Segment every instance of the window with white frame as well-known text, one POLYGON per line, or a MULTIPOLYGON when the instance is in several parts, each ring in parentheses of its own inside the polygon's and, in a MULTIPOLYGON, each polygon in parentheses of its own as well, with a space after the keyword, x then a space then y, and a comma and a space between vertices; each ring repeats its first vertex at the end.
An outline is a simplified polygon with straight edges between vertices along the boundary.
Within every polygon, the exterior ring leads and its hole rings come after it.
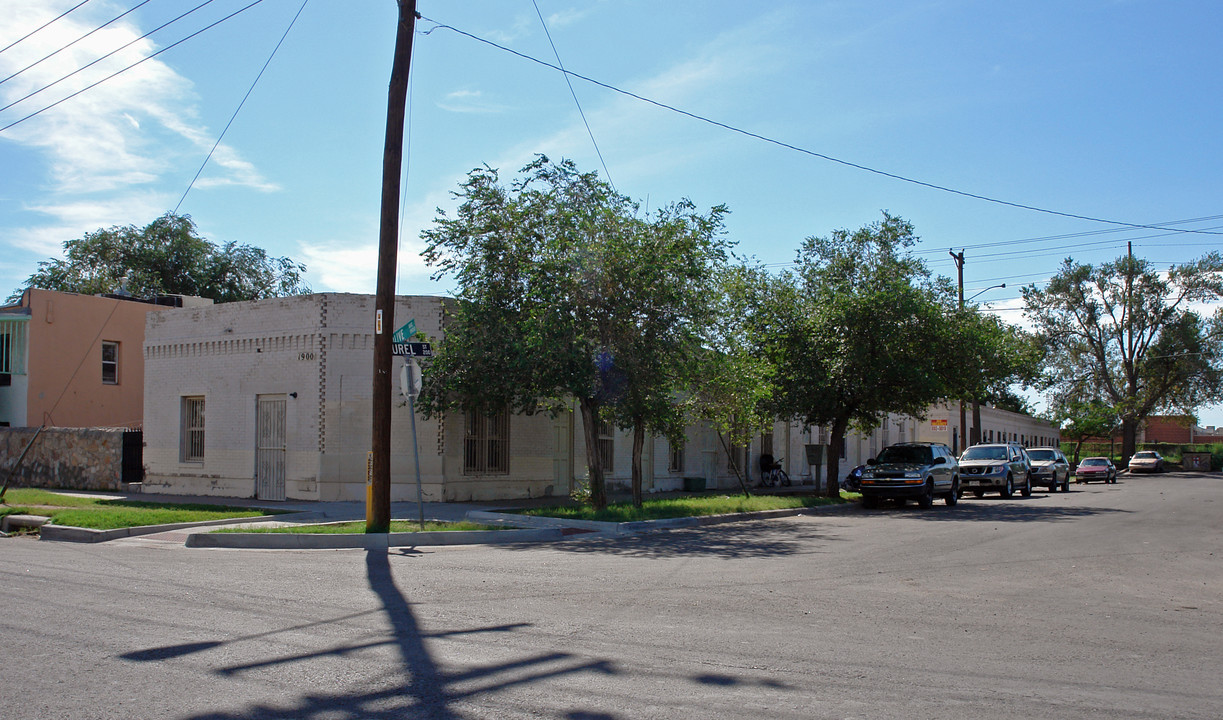
POLYGON ((499 474, 508 473, 510 412, 506 409, 491 415, 475 412, 465 412, 464 446, 464 457, 463 472, 470 474, 480 473, 499 474))
POLYGON ((119 343, 112 341, 103 341, 101 346, 102 356, 102 383, 114 385, 119 383, 119 343))
POLYGON ((201 396, 182 397, 181 412, 180 456, 181 462, 203 462, 205 447, 205 398, 201 396))

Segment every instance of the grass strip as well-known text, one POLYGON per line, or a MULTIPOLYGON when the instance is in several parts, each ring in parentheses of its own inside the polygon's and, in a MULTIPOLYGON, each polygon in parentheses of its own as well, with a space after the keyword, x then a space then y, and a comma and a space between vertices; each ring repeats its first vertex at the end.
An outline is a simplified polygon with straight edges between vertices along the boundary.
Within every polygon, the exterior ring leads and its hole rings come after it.
POLYGON ((73 496, 38 489, 16 488, 6 492, 6 505, 0 507, 0 514, 29 514, 50 517, 53 525, 103 530, 144 526, 256 517, 281 513, 283 511, 205 504, 182 504, 143 502, 119 498, 108 498, 73 496))
MULTIPOLYGON (((366 524, 363 520, 343 523, 313 524, 267 527, 220 528, 212 531, 220 533, 278 533, 301 534, 365 534, 366 524)), ((424 531, 471 531, 516 529, 510 527, 483 525, 466 521, 448 522, 426 521, 424 525, 424 531)), ((421 527, 418 521, 391 521, 390 532, 394 533, 419 532, 421 527)))
POLYGON ((629 502, 611 504, 604 510, 596 511, 588 506, 549 506, 518 510, 520 514, 567 519, 615 522, 623 522, 756 512, 768 510, 805 508, 846 503, 848 499, 843 493, 841 498, 831 498, 806 495, 760 495, 751 497, 722 495, 710 495, 644 500, 642 508, 636 508, 629 502))

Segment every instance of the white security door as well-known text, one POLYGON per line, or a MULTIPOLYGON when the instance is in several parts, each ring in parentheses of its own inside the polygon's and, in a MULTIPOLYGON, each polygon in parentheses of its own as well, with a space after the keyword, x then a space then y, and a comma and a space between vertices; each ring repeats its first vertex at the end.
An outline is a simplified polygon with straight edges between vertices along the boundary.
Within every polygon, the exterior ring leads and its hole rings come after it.
POLYGON ((285 490, 286 418, 287 398, 283 395, 262 395, 257 397, 256 446, 256 498, 266 500, 285 500, 285 490))

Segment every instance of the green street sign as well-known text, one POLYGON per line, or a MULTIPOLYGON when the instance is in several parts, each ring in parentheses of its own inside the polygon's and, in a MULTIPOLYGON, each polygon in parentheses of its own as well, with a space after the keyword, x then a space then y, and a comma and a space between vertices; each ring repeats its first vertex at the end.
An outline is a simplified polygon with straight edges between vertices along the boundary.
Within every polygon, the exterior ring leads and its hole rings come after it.
POLYGON ((416 333, 416 323, 413 318, 394 332, 392 339, 392 343, 407 343, 416 333))

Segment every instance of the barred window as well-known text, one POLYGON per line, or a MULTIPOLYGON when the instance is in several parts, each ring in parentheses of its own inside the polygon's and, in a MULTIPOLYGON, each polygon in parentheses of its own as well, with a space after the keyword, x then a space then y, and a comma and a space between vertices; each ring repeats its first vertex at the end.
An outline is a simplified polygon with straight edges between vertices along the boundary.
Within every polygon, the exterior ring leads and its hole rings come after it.
POLYGON ((598 449, 601 456, 604 473, 611 473, 614 469, 614 429, 611 424, 605 421, 600 421, 599 425, 598 440, 598 449))
POLYGON ((463 469, 465 473, 508 473, 509 441, 509 411, 507 409, 492 415, 471 412, 465 413, 464 454, 464 464, 463 469))
POLYGON ((101 346, 102 356, 102 380, 103 384, 118 384, 119 342, 103 341, 101 346))
POLYGON ((204 461, 205 437, 205 397, 182 397, 181 413, 180 457, 182 462, 200 462, 204 461))

